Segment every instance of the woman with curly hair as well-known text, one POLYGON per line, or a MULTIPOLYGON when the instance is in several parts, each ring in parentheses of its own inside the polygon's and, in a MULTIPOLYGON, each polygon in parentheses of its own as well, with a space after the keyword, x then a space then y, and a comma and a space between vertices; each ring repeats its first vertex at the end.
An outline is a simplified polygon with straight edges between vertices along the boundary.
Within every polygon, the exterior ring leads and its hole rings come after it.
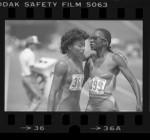
POLYGON ((80 95, 82 87, 84 77, 83 62, 86 58, 84 53, 85 47, 85 40, 89 37, 87 33, 81 30, 75 28, 69 31, 62 36, 61 41, 61 50, 62 54, 65 54, 64 58, 56 63, 54 70, 54 75, 50 92, 48 102, 48 111, 80 111, 80 107, 79 103, 80 99, 80 95))

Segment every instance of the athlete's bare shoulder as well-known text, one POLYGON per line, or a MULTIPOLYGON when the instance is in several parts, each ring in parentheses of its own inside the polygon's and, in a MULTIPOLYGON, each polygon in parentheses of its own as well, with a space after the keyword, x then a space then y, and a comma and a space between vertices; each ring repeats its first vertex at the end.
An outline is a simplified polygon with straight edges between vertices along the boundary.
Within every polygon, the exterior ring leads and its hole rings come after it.
POLYGON ((121 56, 125 61, 127 64, 127 58, 125 52, 122 50, 117 49, 113 49, 113 54, 115 54, 121 56))
POLYGON ((63 59, 62 59, 58 61, 55 66, 55 72, 61 74, 66 72, 68 68, 68 63, 63 59))
POLYGON ((123 53, 119 52, 114 52, 112 56, 112 60, 114 61, 117 66, 125 66, 126 68, 127 64, 127 60, 125 56, 124 57, 123 53))

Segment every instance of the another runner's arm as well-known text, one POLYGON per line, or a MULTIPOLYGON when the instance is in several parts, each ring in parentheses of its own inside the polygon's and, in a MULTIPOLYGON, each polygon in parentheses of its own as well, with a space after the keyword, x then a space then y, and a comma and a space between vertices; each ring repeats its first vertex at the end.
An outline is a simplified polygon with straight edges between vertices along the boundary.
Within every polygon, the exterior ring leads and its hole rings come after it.
POLYGON ((84 71, 84 78, 82 88, 87 80, 88 80, 89 76, 90 69, 89 66, 89 59, 88 59, 85 64, 84 71))
POLYGON ((89 50, 84 52, 84 57, 85 55, 84 61, 86 61, 90 58, 95 55, 96 57, 96 51, 92 50, 89 50))
POLYGON ((48 111, 54 111, 56 98, 56 95, 59 89, 64 75, 67 71, 68 67, 66 63, 64 61, 60 61, 56 63, 54 71, 54 75, 51 87, 50 93, 48 99, 48 111))
POLYGON ((123 74, 129 82, 135 94, 137 101, 137 105, 136 107, 137 111, 142 111, 142 107, 141 98, 140 88, 138 83, 136 79, 129 68, 128 67, 124 59, 124 58, 119 55, 115 55, 114 58, 115 61, 118 67, 123 74))

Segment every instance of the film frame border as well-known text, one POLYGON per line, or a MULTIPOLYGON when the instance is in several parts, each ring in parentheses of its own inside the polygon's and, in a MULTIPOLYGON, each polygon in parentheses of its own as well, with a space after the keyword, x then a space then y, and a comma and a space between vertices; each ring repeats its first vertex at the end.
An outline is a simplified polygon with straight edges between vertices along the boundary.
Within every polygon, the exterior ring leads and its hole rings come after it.
MULTIPOLYGON (((0 119, 0 132, 8 133, 25 132, 33 133, 37 132, 60 133, 67 132, 74 133, 98 133, 105 132, 111 133, 118 132, 116 133, 136 132, 140 133, 149 132, 149 127, 150 122, 149 117, 150 117, 149 108, 149 95, 143 95, 143 112, 135 112, 101 113, 103 112, 97 113, 98 112, 93 113, 81 112, 82 113, 60 112, 56 113, 52 112, 51 113, 47 112, 4 112, 4 96, 6 96, 2 94, 1 98, 0 119), (121 131, 113 130, 120 125, 121 131), (27 127, 24 129, 20 129, 20 127, 27 127), (94 126, 95 129, 91 130, 94 126), (109 131, 105 131, 106 128, 109 131)), ((29 8, 29 9, 18 7, 20 8, 4 8, 0 9, 1 13, 4 13, 0 17, 0 27, 2 32, 4 33, 5 25, 5 20, 41 20, 143 20, 143 46, 149 46, 148 38, 149 33, 147 29, 149 28, 148 9, 144 3, 140 0, 130 2, 129 0, 125 1, 114 0, 110 2, 106 0, 110 4, 114 5, 106 8, 87 8, 83 6, 82 8, 63 8, 59 6, 55 8, 29 8), (110 12, 114 9, 114 13, 110 12), (92 14, 93 12, 98 14, 92 14)), ((148 54, 149 52, 148 47, 143 48, 144 53, 143 58, 143 79, 143 92, 149 93, 149 89, 145 89, 149 86, 149 79, 145 78, 149 72, 149 67, 147 67, 149 63, 149 59, 148 54)), ((4 34, 1 34, 1 38, 0 42, 2 46, 6 45, 4 44, 4 34)), ((4 48, 1 47, 1 55, 4 59, 4 48)), ((5 77, 2 74, 3 80, 0 84, 4 86, 5 77)), ((1 64, 3 64, 5 59, 1 60, 1 64)), ((3 68, 3 74, 5 71, 3 68)), ((21 1, 24 2, 25 0, 21 1)), ((4 91, 1 92, 4 93, 4 91)))

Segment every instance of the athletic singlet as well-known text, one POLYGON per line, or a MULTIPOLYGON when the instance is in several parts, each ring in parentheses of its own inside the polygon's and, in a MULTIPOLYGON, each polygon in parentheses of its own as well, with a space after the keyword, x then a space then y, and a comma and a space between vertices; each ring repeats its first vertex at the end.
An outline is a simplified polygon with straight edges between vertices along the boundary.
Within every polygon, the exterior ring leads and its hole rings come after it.
POLYGON ((89 85, 89 96, 92 98, 96 97, 96 98, 100 97, 98 98, 105 98, 111 95, 112 95, 112 91, 113 91, 116 85, 116 75, 112 72, 109 70, 108 70, 112 60, 112 57, 109 55, 107 55, 104 62, 100 65, 100 68, 95 67, 93 62, 91 58, 90 62, 91 68, 90 72, 89 85))
POLYGON ((84 75, 82 74, 73 74, 72 77, 72 81, 69 88, 71 91, 79 91, 77 90, 81 91, 82 87, 83 79, 84 79, 84 75))
POLYGON ((89 98, 88 105, 86 110, 89 111, 105 111, 109 108, 113 111, 117 110, 115 106, 116 104, 116 102, 113 96, 112 95, 112 91, 113 91, 115 87, 115 82, 116 78, 115 74, 113 77, 112 75, 111 81, 109 78, 109 82, 103 77, 107 76, 105 77, 109 76, 109 73, 101 76, 95 76, 91 78, 90 77, 89 84, 89 98), (112 105, 113 106, 109 107, 108 103, 104 101, 108 100, 111 101, 112 105))
POLYGON ((101 75, 103 76, 93 76, 93 77, 89 79, 89 94, 90 98, 95 98, 93 97, 100 98, 107 98, 107 97, 112 95, 112 91, 114 90, 116 83, 116 77, 114 74, 113 77, 111 73, 111 75, 108 74, 110 73, 106 73, 106 74, 101 75), (107 79, 109 76, 112 78, 110 80, 109 78, 109 83, 107 79), (105 78, 106 76, 107 78, 105 78))
MULTIPOLYGON (((62 104, 65 99, 65 102, 67 98, 73 95, 75 93, 74 92, 79 91, 81 91, 84 78, 84 76, 83 72, 79 72, 73 63, 74 62, 71 62, 66 56, 64 59, 68 64, 68 70, 64 77, 65 81, 64 79, 65 82, 66 80, 69 81, 70 84, 69 87, 67 87, 65 88, 69 88, 70 92, 73 92, 73 93, 72 95, 72 93, 66 94, 59 94, 58 97, 59 95, 59 100, 60 100, 56 108, 57 112, 58 111, 61 104, 61 102, 62 104), (73 69, 73 71, 71 67, 75 68, 73 69), (70 76, 67 75, 69 74, 70 76)), ((65 91, 60 91, 63 92, 65 91)))
POLYGON ((77 67, 74 63, 74 62, 68 59, 68 57, 66 57, 66 60, 69 62, 66 62, 70 64, 69 65, 68 71, 70 71, 70 65, 72 65, 74 69, 75 69, 73 74, 72 75, 72 80, 70 85, 69 88, 71 91, 81 91, 84 78, 84 75, 82 71, 78 68, 77 67))
MULTIPOLYGON (((96 111, 105 111, 105 106, 108 110, 107 106, 108 106, 107 102, 104 103, 105 100, 108 100, 112 102, 113 103, 112 110, 119 110, 116 107, 116 102, 113 96, 112 95, 112 91, 115 89, 116 85, 116 75, 111 72, 107 72, 102 74, 99 73, 99 69, 98 71, 97 68, 93 67, 95 66, 93 64, 91 76, 89 80, 89 100, 87 108, 87 110, 96 111)), ((107 59, 107 61, 102 64, 102 67, 107 69, 107 65, 108 66, 111 59, 107 59)))

